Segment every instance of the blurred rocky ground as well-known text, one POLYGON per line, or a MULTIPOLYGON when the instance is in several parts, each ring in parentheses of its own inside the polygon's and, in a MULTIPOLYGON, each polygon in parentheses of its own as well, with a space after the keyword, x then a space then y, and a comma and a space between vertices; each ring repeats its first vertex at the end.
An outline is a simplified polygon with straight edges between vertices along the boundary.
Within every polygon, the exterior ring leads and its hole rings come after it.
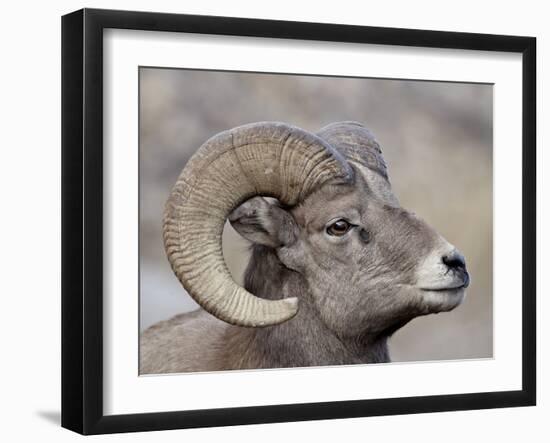
MULTIPOLYGON (((334 121, 353 120, 362 122, 371 129, 382 146, 393 187, 403 206, 419 214, 465 254, 472 279, 465 302, 453 312, 418 318, 397 332, 390 342, 392 361, 432 360, 491 357, 493 340, 492 245, 492 127, 493 97, 491 85, 437 82, 280 75, 146 68, 141 68, 140 77, 140 328, 145 328, 156 322, 197 306, 185 292, 171 271, 163 250, 161 228, 163 206, 171 188, 188 159, 203 142, 216 133, 246 123, 265 120, 284 121, 313 132, 334 121)), ((247 244, 227 225, 224 234, 224 253, 230 269, 237 281, 242 281, 242 273, 248 257, 247 244)))

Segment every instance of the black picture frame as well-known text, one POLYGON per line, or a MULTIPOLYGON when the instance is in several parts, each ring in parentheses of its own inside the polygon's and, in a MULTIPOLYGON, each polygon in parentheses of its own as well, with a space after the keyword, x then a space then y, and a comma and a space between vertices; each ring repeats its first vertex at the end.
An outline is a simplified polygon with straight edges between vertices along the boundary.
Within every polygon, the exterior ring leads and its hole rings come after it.
POLYGON ((173 14, 85 9, 63 16, 62 21, 62 426, 83 434, 94 434, 309 420, 523 406, 535 405, 536 399, 536 93, 536 38, 526 37, 371 27, 173 14), (299 404, 291 404, 122 415, 103 415, 103 317, 103 166, 103 31, 108 28, 290 39, 509 52, 522 54, 523 83, 522 136, 523 256, 522 275, 522 390, 493 392, 299 404))

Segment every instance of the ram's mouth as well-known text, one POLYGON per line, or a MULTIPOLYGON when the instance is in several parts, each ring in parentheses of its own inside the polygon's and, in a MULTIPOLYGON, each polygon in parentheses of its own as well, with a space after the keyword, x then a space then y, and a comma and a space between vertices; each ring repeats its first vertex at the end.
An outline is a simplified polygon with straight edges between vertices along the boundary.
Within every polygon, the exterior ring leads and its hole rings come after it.
POLYGON ((459 286, 451 286, 438 288, 422 289, 422 299, 424 302, 428 313, 446 312, 452 310, 462 303, 465 297, 466 293, 465 289, 467 285, 464 284, 459 286))
POLYGON ((466 289, 469 285, 470 281, 470 278, 468 273, 464 271, 460 278, 448 284, 443 286, 439 286, 435 285, 432 287, 420 287, 420 289, 424 291, 435 292, 445 292, 449 293, 456 292, 466 289))
POLYGON ((468 284, 463 284, 459 286, 442 287, 432 288, 419 288, 423 291, 430 292, 458 292, 458 291, 466 289, 467 285, 468 284))

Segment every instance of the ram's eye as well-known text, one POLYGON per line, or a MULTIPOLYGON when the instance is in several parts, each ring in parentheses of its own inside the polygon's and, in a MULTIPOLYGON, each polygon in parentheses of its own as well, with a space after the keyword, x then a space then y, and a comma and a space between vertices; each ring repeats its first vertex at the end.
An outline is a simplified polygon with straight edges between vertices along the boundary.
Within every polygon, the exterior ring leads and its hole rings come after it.
POLYGON ((350 224, 350 223, 343 219, 340 219, 335 222, 329 226, 327 227, 326 231, 329 235, 334 236, 342 236, 348 232, 351 228, 353 225, 350 224))

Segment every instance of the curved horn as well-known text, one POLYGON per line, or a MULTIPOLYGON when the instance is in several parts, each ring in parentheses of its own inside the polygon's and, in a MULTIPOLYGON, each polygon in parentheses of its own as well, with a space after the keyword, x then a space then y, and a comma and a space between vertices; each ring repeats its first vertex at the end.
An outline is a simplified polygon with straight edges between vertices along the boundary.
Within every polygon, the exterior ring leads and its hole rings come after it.
POLYGON ((327 125, 316 134, 326 141, 341 153, 353 167, 358 167, 371 190, 388 205, 395 206, 399 206, 398 199, 392 191, 385 161, 379 144, 372 133, 364 126, 360 123, 351 121, 345 121, 327 125))
POLYGON ((309 132, 282 123, 260 122, 235 128, 212 137, 193 155, 180 175, 166 204, 163 231, 165 248, 174 273, 191 296, 207 311, 221 320, 240 326, 266 326, 281 323, 293 317, 298 311, 297 298, 267 300, 256 297, 234 282, 223 259, 221 238, 225 221, 231 211, 246 200, 256 195, 273 196, 286 205, 295 205, 322 184, 332 179, 351 180, 354 174, 345 159, 326 142, 309 132))
POLYGON ((325 140, 333 146, 343 155, 348 159, 361 164, 388 180, 387 167, 383 157, 381 149, 373 134, 365 126, 360 123, 352 121, 344 121, 327 125, 317 132, 318 136, 325 140))

